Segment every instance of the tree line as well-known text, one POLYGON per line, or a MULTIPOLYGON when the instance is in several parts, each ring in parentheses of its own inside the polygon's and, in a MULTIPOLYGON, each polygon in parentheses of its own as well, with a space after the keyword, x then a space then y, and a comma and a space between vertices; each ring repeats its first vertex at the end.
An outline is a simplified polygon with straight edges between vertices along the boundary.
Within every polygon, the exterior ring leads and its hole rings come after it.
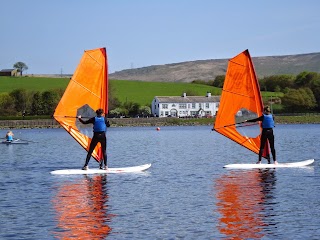
MULTIPOLYGON (((265 77, 259 80, 261 91, 265 91, 279 93, 283 93, 281 97, 273 97, 273 103, 279 104, 283 107, 277 112, 299 112, 320 111, 320 74, 313 72, 302 72, 296 76, 290 75, 277 75, 265 77)), ((32 116, 53 115, 54 111, 64 92, 64 89, 49 90, 43 92, 35 91, 28 91, 24 89, 17 89, 7 93, 0 94, 0 110, 1 116, 32 116)), ((121 103, 114 95, 115 91, 111 85, 109 88, 109 117, 132 117, 141 116, 139 117, 151 116, 151 110, 150 106, 140 106, 140 104, 133 102, 129 102, 121 103)), ((214 80, 206 82, 198 80, 192 82, 194 83, 210 85, 215 87, 222 88, 224 82, 225 76, 217 76, 214 80)), ((189 95, 194 95, 190 93, 189 95)))
MULTIPOLYGON (((320 74, 315 72, 308 72, 304 71, 295 76, 296 75, 275 75, 264 77, 261 79, 259 79, 260 89, 261 91, 265 91, 279 93, 283 93, 283 96, 274 98, 273 100, 282 105, 282 112, 297 112, 316 111, 320 111, 320 74)), ((219 88, 223 88, 224 81, 225 79, 225 75, 219 75, 213 80, 207 82, 199 80, 192 81, 194 83, 210 85, 219 88)))
MULTIPOLYGON (((4 93, 0 94, 0 110, 1 116, 14 116, 12 117, 20 116, 24 117, 31 116, 52 116, 54 112, 56 107, 60 100, 64 92, 64 89, 49 90, 44 92, 36 91, 28 91, 24 89, 17 89, 8 93, 4 93)), ((134 117, 138 116, 145 117, 151 115, 151 110, 150 106, 140 106, 140 104, 132 102, 121 103, 115 96, 114 98, 112 92, 113 87, 109 86, 109 116, 114 117, 129 117, 127 116, 134 117)))

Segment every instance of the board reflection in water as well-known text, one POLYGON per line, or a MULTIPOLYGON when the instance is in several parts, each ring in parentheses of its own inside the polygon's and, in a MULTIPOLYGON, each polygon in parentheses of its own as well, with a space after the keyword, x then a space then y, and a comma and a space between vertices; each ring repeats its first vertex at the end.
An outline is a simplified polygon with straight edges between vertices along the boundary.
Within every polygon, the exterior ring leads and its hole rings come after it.
POLYGON ((270 237, 270 228, 275 228, 276 226, 272 217, 275 213, 273 208, 274 204, 274 192, 276 184, 275 169, 265 169, 263 170, 258 169, 250 171, 231 171, 217 179, 215 183, 216 196, 217 200, 217 208, 220 215, 218 226, 218 230, 229 239, 259 239, 264 237, 267 231, 270 237))
POLYGON ((111 228, 106 224, 111 221, 112 216, 108 214, 107 175, 98 175, 93 177, 87 176, 78 181, 65 182, 60 186, 58 187, 57 192, 52 201, 56 213, 57 229, 54 233, 55 236, 60 239, 68 239, 72 238, 79 239, 103 239, 111 232, 111 228))

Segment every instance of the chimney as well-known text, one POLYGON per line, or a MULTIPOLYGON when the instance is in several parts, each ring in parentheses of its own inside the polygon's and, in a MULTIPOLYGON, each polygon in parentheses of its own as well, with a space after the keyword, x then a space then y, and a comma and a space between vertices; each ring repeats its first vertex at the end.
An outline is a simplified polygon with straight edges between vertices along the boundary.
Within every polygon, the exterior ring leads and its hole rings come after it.
POLYGON ((186 97, 186 93, 184 92, 182 96, 183 97, 185 98, 186 97))
POLYGON ((207 92, 206 97, 211 97, 211 93, 209 92, 207 92))

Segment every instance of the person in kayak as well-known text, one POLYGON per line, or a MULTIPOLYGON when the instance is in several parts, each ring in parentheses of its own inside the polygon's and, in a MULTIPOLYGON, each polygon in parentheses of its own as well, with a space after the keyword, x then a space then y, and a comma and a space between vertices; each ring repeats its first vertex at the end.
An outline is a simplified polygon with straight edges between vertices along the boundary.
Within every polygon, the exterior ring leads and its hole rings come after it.
POLYGON ((11 141, 9 142, 13 141, 13 137, 14 135, 12 131, 8 131, 6 135, 6 141, 11 141))
MULTIPOLYGON (((264 109, 263 113, 260 117, 253 119, 247 120, 244 122, 254 122, 261 121, 262 123, 262 130, 260 144, 259 156, 257 164, 261 164, 261 160, 264 149, 268 139, 270 146, 272 155, 274 162, 274 164, 278 164, 277 160, 276 159, 276 153, 274 145, 274 138, 273 129, 275 126, 274 117, 271 113, 270 106, 265 106, 264 109)), ((270 159, 268 161, 270 164, 270 159)))
POLYGON ((106 145, 107 141, 106 136, 106 131, 107 127, 110 127, 110 124, 106 117, 102 116, 104 112, 103 109, 97 109, 96 112, 97 116, 89 119, 90 120, 85 121, 81 119, 81 115, 79 116, 78 117, 79 121, 84 124, 88 124, 92 123, 93 125, 93 137, 91 141, 84 166, 83 166, 82 170, 88 170, 88 164, 90 160, 91 156, 92 153, 97 144, 100 142, 102 151, 103 158, 104 159, 100 161, 100 169, 102 169, 106 170, 107 168, 107 162, 106 145), (104 166, 103 168, 103 164, 104 162, 104 166))

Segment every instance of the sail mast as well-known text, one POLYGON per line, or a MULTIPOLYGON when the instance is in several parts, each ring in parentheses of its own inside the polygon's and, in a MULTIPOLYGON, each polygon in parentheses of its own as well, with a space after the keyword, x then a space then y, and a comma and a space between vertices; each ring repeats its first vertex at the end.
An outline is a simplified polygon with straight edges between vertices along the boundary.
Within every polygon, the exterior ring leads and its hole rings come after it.
MULTIPOLYGON (((89 50, 85 51, 76 70, 75 71, 62 97, 55 110, 54 117, 56 120, 80 145, 88 151, 91 140, 91 137, 87 131, 82 131, 81 125, 76 117, 79 115, 89 118, 95 116, 95 109, 103 108, 107 114, 108 108, 108 85, 107 62, 106 48, 99 48, 97 49, 89 50)), ((99 162, 101 158, 100 149, 101 147, 99 143, 92 154, 92 156, 99 162)))
MULTIPOLYGON (((258 81, 254 68, 254 66, 248 50, 246 50, 229 60, 228 67, 221 97, 220 104, 216 119, 214 125, 214 130, 237 143, 258 154, 260 147, 260 135, 250 137, 241 133, 237 130, 237 116, 242 116, 245 118, 253 118, 252 115, 261 116, 263 109, 263 104, 258 81)), ((243 123, 243 121, 239 122, 243 123)))

